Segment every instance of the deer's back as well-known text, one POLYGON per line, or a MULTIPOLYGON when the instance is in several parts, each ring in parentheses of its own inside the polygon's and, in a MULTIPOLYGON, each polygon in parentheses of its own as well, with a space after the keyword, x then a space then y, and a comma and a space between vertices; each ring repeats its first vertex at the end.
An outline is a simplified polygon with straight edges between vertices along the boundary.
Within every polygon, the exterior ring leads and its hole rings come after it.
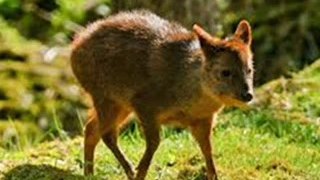
POLYGON ((167 89, 169 94, 174 95, 179 89, 188 89, 184 83, 192 81, 188 76, 190 69, 194 68, 192 63, 186 62, 192 57, 194 53, 192 48, 195 40, 191 33, 179 25, 164 20, 153 14, 143 11, 135 11, 137 12, 121 13, 97 22, 91 25, 83 31, 78 34, 73 44, 73 50, 71 59, 73 71, 81 85, 92 94, 113 96, 125 99, 131 99, 135 94, 150 91, 161 91, 164 97, 167 89))

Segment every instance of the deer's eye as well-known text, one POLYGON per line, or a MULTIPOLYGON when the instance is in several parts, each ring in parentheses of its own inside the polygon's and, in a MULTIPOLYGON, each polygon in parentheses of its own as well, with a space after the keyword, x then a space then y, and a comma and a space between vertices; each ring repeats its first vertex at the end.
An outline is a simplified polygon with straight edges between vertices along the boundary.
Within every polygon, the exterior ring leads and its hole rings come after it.
POLYGON ((231 71, 229 70, 224 70, 222 71, 221 72, 221 76, 226 78, 231 76, 231 71))

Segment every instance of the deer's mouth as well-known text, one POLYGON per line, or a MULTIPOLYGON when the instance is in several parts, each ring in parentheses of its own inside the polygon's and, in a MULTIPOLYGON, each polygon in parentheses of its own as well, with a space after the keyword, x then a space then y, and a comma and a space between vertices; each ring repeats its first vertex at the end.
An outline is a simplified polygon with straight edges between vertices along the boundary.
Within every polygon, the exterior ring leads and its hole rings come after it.
POLYGON ((225 105, 231 107, 238 107, 243 109, 247 109, 249 107, 248 102, 250 101, 245 101, 239 100, 239 99, 232 96, 226 95, 220 95, 218 96, 221 102, 225 105))

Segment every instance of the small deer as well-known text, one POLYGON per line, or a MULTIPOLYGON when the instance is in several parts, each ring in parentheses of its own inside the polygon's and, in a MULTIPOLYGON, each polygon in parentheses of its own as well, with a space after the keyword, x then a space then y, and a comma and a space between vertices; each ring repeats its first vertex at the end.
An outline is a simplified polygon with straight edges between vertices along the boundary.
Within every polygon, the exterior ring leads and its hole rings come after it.
POLYGON ((93 104, 92 113, 85 127, 84 147, 85 175, 93 174, 94 150, 100 138, 111 151, 124 169, 128 179, 143 180, 146 176, 154 154, 160 142, 160 126, 164 124, 174 124, 184 128, 188 128, 199 145, 205 160, 207 169, 206 174, 209 180, 218 179, 213 159, 210 139, 214 120, 219 112, 226 106, 239 106, 253 100, 253 71, 251 47, 252 36, 249 23, 244 20, 240 22, 233 36, 227 39, 222 39, 212 36, 197 25, 193 25, 193 31, 189 31, 177 23, 167 21, 148 11, 141 10, 126 12, 122 12, 91 24, 84 30, 76 35, 72 45, 71 65, 75 76, 80 84, 91 97, 93 104), (146 146, 144 155, 135 170, 119 147, 117 141, 121 129, 131 120, 127 117, 132 113, 136 114, 145 134, 146 146))

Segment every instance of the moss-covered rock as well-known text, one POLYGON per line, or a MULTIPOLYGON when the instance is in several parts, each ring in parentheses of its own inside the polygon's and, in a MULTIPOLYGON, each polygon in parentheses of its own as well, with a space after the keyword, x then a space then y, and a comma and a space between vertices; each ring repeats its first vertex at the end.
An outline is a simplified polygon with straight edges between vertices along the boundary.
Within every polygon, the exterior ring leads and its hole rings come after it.
POLYGON ((291 78, 281 78, 270 82, 264 85, 257 90, 256 97, 256 103, 260 108, 267 109, 273 114, 279 118, 292 121, 298 121, 308 123, 308 122, 313 123, 320 124, 320 95, 319 91, 320 87, 320 60, 317 61, 297 74, 293 74, 291 78))

